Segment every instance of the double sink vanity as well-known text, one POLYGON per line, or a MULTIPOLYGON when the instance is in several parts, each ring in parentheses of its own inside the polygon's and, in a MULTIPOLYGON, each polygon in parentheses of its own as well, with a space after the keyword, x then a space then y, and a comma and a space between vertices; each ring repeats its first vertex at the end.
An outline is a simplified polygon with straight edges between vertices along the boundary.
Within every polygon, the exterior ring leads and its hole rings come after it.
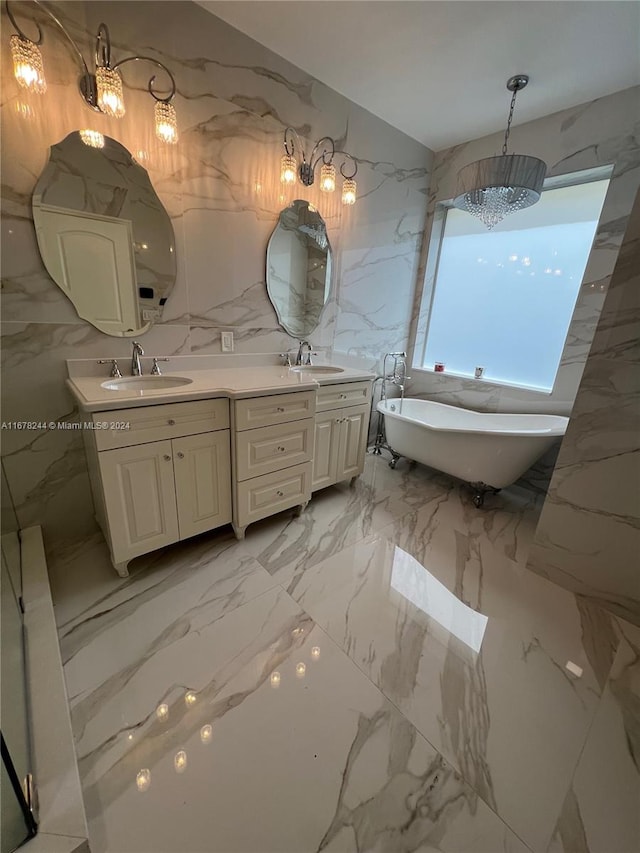
MULTIPOLYGON (((114 360, 68 360, 68 386, 85 419, 82 426, 97 519, 109 544, 113 565, 121 576, 127 576, 127 562, 140 555, 231 522, 239 540, 250 523, 291 507, 304 509, 313 491, 359 475, 364 466, 373 374, 339 365, 311 365, 309 337, 315 332, 331 293, 334 265, 326 224, 316 207, 298 198, 280 212, 266 249, 266 291, 278 323, 291 338, 301 340, 297 366, 279 363, 277 355, 183 356, 140 361, 142 346, 133 340, 132 376, 123 377, 114 360)), ((159 321, 176 282, 176 246, 171 221, 146 172, 127 149, 116 140, 105 136, 99 149, 86 143, 82 131, 73 132, 51 148, 48 162, 34 189, 32 204, 36 235, 44 266, 81 317, 112 338, 138 338, 159 321)))
POLYGON ((128 561, 140 555, 231 522, 237 539, 242 539, 249 524, 295 506, 302 512, 314 491, 357 476, 363 471, 368 429, 373 373, 335 365, 265 366, 265 361, 276 357, 262 356, 178 356, 170 360, 166 374, 106 378, 104 364, 85 359, 68 361, 68 387, 85 417, 83 433, 97 520, 109 545, 112 562, 118 574, 126 578, 128 561))

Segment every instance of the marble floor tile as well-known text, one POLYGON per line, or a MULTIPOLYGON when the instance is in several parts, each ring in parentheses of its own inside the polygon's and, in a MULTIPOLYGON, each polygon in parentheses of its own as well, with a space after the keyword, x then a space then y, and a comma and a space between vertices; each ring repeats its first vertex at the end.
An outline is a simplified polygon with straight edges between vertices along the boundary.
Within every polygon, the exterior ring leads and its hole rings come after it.
POLYGON ((411 851, 457 851, 461 853, 526 853, 527 848, 333 642, 283 590, 275 588, 220 616, 213 607, 205 606, 186 632, 175 633, 143 659, 133 656, 109 691, 95 684, 93 707, 77 744, 93 853, 270 853, 326 851, 333 853, 404 853, 411 851))
POLYGON ((89 661, 93 679, 99 682, 112 674, 96 661, 116 670, 148 645, 177 618, 189 619, 205 607, 210 615, 220 616, 273 587, 276 583, 229 531, 223 530, 199 536, 136 559, 130 563, 130 578, 123 579, 117 576, 111 564, 107 547, 99 533, 84 543, 84 548, 66 555, 67 559, 56 562, 52 573, 60 644, 70 697, 75 697, 81 683, 86 690, 87 682, 83 674, 84 662, 89 661))
POLYGON ((524 568, 540 507, 536 495, 517 487, 503 490, 478 511, 467 486, 427 468, 402 462, 392 471, 384 458, 369 455, 361 478, 317 492, 300 518, 287 511, 250 527, 240 543, 227 527, 133 560, 128 580, 116 576, 99 532, 51 553, 51 579, 77 749, 94 850, 100 853, 286 853, 396 853, 532 851, 536 853, 608 853, 606 837, 627 845, 635 827, 628 791, 636 779, 637 635, 593 604, 560 588, 524 568), (598 788, 599 767, 605 767, 606 793, 598 788))
POLYGON ((640 628, 621 621, 622 638, 600 705, 580 759, 549 849, 549 853, 636 853, 640 848, 640 816, 638 807, 640 803, 640 628))
POLYGON ((611 617, 601 612, 586 619, 574 596, 532 574, 472 532, 433 525, 433 516, 426 510, 393 522, 378 536, 371 536, 296 575, 287 588, 293 597, 436 748, 457 768, 483 799, 533 850, 546 850, 584 740, 597 708, 602 688, 589 656, 595 646, 605 644, 611 665, 616 639, 611 617))
POLYGON ((281 585, 287 586, 295 575, 384 527, 393 521, 418 511, 433 520, 434 526, 467 529, 478 538, 486 539, 513 559, 525 559, 534 534, 540 508, 538 496, 516 486, 496 496, 489 496, 483 509, 479 510, 472 503, 472 490, 458 481, 424 466, 400 462, 394 471, 383 457, 368 455, 363 473, 351 487, 348 481, 314 493, 306 511, 298 518, 286 512, 250 526, 246 542, 247 548, 281 585))

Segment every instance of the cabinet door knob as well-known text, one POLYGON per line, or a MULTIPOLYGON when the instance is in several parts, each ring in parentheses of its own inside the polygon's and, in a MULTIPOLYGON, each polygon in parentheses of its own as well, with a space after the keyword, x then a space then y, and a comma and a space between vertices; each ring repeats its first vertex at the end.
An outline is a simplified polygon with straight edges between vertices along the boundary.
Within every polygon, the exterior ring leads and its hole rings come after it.
POLYGON ((280 497, 283 497, 284 495, 284 494, 281 490, 277 490, 276 494, 280 497))
POLYGON ((347 399, 347 395, 345 394, 340 394, 340 399, 347 399))
POLYGON ((283 412, 286 410, 282 407, 277 407, 277 412, 283 412))
POLYGON ((176 422, 175 421, 174 419, 168 419, 167 423, 171 426, 174 426, 176 422))
POLYGON ((184 458, 184 454, 183 452, 179 452, 178 451, 177 456, 179 459, 183 459, 184 458))
POLYGON ((171 456, 168 454, 164 454, 164 457, 163 457, 165 461, 171 461, 171 456))

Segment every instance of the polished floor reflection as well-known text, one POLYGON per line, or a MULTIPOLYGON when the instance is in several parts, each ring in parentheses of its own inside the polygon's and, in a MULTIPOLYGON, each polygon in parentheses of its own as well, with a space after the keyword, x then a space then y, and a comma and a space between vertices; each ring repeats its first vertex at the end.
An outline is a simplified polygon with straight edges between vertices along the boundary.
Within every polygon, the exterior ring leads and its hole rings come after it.
POLYGON ((534 494, 512 486, 477 510, 466 487, 420 466, 389 469, 382 458, 368 457, 365 473, 354 486, 340 485, 317 494, 301 518, 285 513, 250 527, 242 543, 223 530, 133 561, 129 580, 118 578, 109 567, 106 547, 98 535, 53 557, 52 584, 93 853, 267 853, 271 851, 353 853, 548 851, 552 853, 635 853, 638 849, 640 631, 524 568, 540 505, 534 494))

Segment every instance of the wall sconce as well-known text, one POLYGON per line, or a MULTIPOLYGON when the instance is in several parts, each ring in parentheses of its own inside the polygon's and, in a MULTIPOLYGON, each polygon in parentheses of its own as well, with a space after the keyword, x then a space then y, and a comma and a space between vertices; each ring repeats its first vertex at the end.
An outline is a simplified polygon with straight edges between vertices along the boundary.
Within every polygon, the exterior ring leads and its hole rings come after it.
POLYGON ((357 185, 354 179, 358 168, 356 160, 346 151, 336 151, 334 141, 330 136, 322 137, 314 146, 308 160, 300 138, 294 128, 286 127, 284 134, 284 143, 285 153, 281 159, 281 182, 287 184, 294 184, 297 178, 304 186, 313 186, 315 175, 315 169, 321 162, 320 175, 320 190, 324 192, 334 192, 336 187, 336 172, 333 160, 336 153, 348 158, 353 162, 353 171, 350 175, 345 173, 344 168, 346 161, 340 166, 340 172, 344 180, 342 188, 342 203, 346 205, 353 205, 356 200, 356 193, 357 185), (302 160, 299 166, 296 157, 296 150, 299 150, 302 160))
MULTIPOLYGON (((95 58, 95 73, 91 72, 78 46, 59 19, 37 0, 32 0, 58 27, 71 45, 83 71, 79 81, 79 91, 86 104, 94 110, 112 117, 121 118, 125 113, 122 79, 119 70, 125 63, 135 61, 148 62, 163 70, 171 81, 171 90, 168 96, 160 97, 154 92, 155 74, 150 78, 147 86, 149 93, 155 100, 155 134, 164 143, 175 144, 178 139, 176 111, 171 102, 176 92, 175 78, 164 64, 148 56, 132 55, 112 64, 110 34, 104 22, 99 25, 96 37, 95 58)), ((37 42, 30 39, 17 24, 8 0, 5 1, 8 16, 17 34, 10 36, 10 45, 16 79, 19 85, 37 94, 45 94, 47 87, 42 57, 39 48, 44 38, 39 25, 34 21, 38 31, 37 42)))
POLYGON ((512 77, 507 81, 507 90, 513 92, 501 156, 485 158, 467 165, 458 172, 456 195, 453 201, 453 206, 477 216, 490 230, 507 215, 535 204, 540 198, 546 173, 546 164, 540 159, 526 155, 507 154, 507 144, 511 126, 517 93, 528 85, 528 75, 520 74, 512 77))

